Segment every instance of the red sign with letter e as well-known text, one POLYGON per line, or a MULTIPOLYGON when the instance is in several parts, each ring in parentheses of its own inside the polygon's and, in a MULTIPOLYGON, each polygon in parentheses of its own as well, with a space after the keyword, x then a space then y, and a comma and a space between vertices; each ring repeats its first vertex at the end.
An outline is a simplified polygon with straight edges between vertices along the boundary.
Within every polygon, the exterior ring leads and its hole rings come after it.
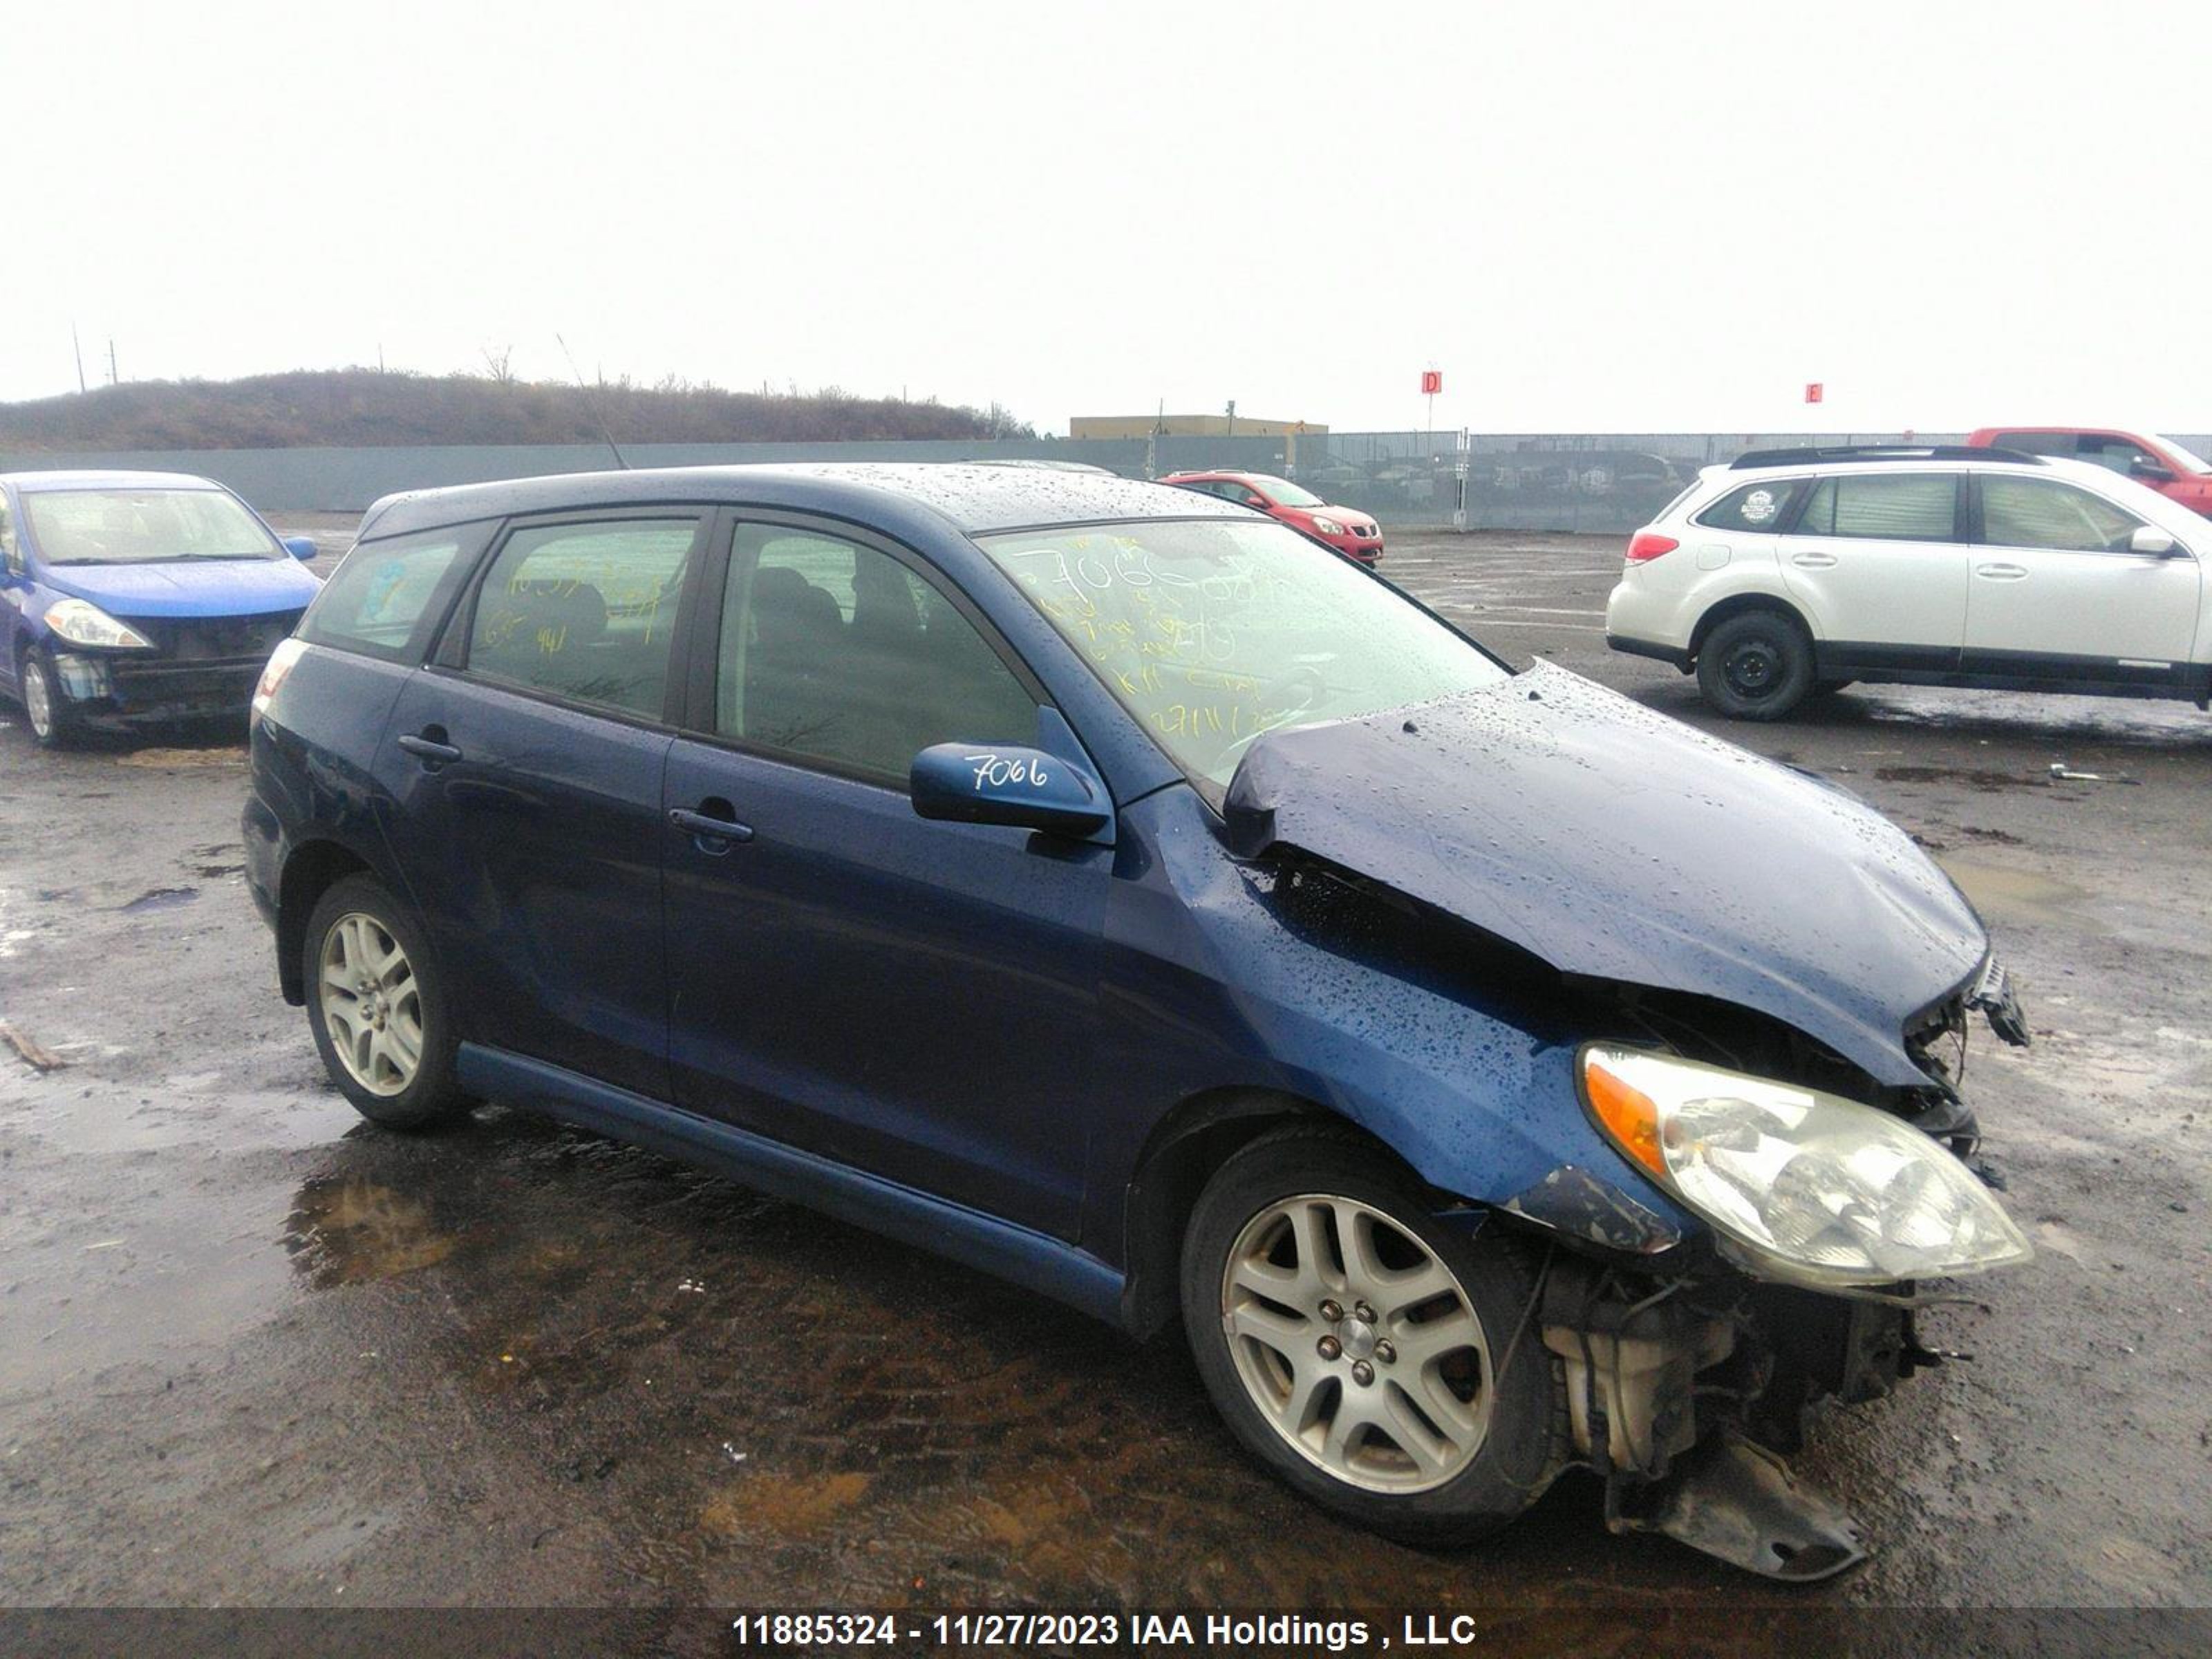
POLYGON ((1824 400, 1824 383, 1812 382, 1805 386, 1805 402, 1809 404, 1819 404, 1824 400))
POLYGON ((1443 389, 1443 377, 1441 370, 1425 370, 1421 375, 1421 392, 1425 395, 1439 395, 1443 389))

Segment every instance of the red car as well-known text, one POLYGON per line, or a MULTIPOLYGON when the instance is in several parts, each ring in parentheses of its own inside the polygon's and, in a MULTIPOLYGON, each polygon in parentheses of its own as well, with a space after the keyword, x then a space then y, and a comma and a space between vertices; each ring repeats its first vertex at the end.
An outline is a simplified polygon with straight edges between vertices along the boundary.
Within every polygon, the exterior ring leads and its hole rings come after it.
POLYGON ((1966 441, 1971 445, 2088 461, 2141 482, 2199 513, 2212 517, 2212 465, 2169 438, 2117 429, 2061 427, 1990 427, 1976 430, 1966 441))
POLYGON ((1370 514, 1330 504, 1288 480, 1270 475, 1224 471, 1181 471, 1169 474, 1159 482, 1215 495, 1260 510, 1358 562, 1371 566, 1382 558, 1383 544, 1379 526, 1370 514))

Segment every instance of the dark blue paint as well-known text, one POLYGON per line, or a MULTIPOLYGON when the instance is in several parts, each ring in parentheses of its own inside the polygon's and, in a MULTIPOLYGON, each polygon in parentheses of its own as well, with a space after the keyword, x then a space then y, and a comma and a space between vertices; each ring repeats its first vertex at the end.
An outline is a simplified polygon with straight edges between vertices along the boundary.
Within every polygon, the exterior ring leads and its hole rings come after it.
POLYGON ((946 743, 924 749, 913 761, 908 786, 913 808, 921 817, 938 821, 994 824, 1052 831, 1078 837, 1091 837, 1111 821, 1112 811, 1103 786, 1081 763, 1042 750, 1004 744, 946 743))
POLYGON ((1255 747, 1232 782, 1225 805, 1231 836, 1248 855, 1285 844, 1364 873, 1529 951, 1564 972, 1701 994, 1771 1014, 1827 1044, 1883 1084, 1912 1088, 1928 1080, 1901 1045, 1906 1023, 1977 970, 1988 949, 1981 922, 1954 884, 1896 827, 1852 796, 1665 717, 1547 663, 1503 684, 1411 711, 1273 734, 1255 747))
POLYGON ((983 468, 725 469, 544 480, 402 497, 371 511, 372 538, 501 514, 631 502, 805 510, 899 540, 968 593, 1042 684, 1039 749, 1093 774, 1108 822, 1090 839, 918 816, 908 792, 780 761, 671 726, 612 720, 442 667, 391 667, 316 647, 304 656, 256 733, 247 866, 258 898, 273 910, 288 861, 342 845, 419 910, 456 997, 470 1084, 702 1161, 1109 1314, 1133 1267, 1129 1198, 1146 1157, 1186 1126, 1254 1107, 1328 1111, 1364 1127, 1440 1191, 1492 1208, 1571 1187, 1578 1202, 1650 1217, 1646 1250, 1703 1231, 1607 1145, 1577 1106, 1572 1064, 1581 1042, 1636 1033, 1554 971, 1701 992, 1790 1022, 1887 1081, 1907 1083, 1899 1025, 1973 969, 1986 945, 1971 908, 1895 830, 1849 799, 1549 670, 1517 677, 1486 696, 1268 738, 1255 744, 1218 815, 969 538, 996 525, 1207 514, 1201 497, 1121 481, 983 468), (1419 900, 1390 902, 1319 872, 1317 860, 1419 900))

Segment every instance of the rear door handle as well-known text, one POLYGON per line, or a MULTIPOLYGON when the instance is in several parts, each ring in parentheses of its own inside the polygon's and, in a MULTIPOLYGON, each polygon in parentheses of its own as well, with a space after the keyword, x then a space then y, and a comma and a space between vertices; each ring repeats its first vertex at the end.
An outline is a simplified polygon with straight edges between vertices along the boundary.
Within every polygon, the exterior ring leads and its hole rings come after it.
POLYGON ((2009 563, 1994 562, 1977 565, 1975 574, 1993 580, 2016 580, 2027 577, 2029 574, 2026 568, 2009 563))
POLYGON ((667 811, 670 824, 693 836, 701 850, 714 854, 726 853, 729 844, 749 842, 755 834, 750 827, 727 818, 676 807, 667 811))
POLYGON ((463 751, 458 747, 425 735, 403 734, 396 740, 401 749, 421 758, 427 769, 458 762, 463 758, 463 751))
POLYGON ((1793 556, 1792 562, 1802 568, 1826 568, 1834 567, 1839 561, 1833 556, 1823 553, 1806 552, 1793 556))

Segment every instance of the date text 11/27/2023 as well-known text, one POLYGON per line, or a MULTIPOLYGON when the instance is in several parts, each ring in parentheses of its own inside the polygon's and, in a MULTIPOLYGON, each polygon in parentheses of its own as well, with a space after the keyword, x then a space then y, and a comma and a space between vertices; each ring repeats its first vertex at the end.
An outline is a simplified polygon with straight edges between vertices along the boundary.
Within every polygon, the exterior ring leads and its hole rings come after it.
POLYGON ((815 1646, 834 1650, 923 1643, 927 1648, 1032 1650, 1036 1648, 1203 1650, 1262 1654, 1270 1650, 1353 1654, 1467 1649, 1480 1638, 1480 1623, 1470 1616, 1408 1612, 1385 1619, 1297 1613, 1080 1612, 1023 1610, 933 1613, 797 1612, 748 1613, 732 1620, 730 1629, 738 1647, 784 1650, 815 1646))

